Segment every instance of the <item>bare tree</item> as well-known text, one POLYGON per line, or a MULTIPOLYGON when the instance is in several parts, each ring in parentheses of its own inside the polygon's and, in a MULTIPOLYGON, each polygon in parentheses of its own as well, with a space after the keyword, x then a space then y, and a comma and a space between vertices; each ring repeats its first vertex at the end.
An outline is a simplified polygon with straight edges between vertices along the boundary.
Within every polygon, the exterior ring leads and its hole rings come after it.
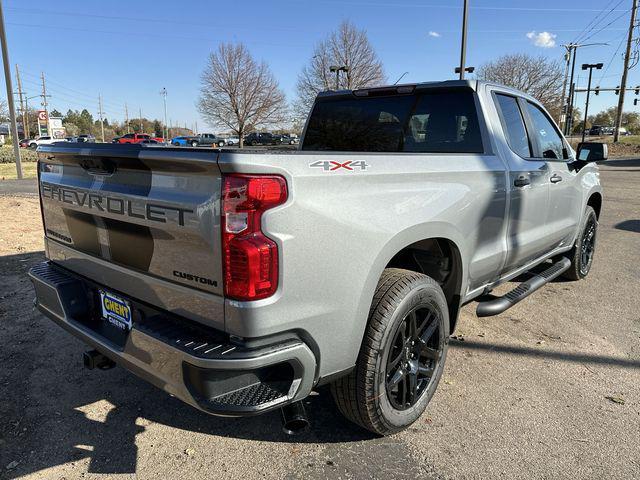
POLYGON ((8 106, 8 104, 6 100, 2 99, 0 99, 0 121, 5 122, 11 121, 10 120, 8 106))
POLYGON ((206 121, 213 126, 228 128, 238 135, 240 148, 243 148, 243 135, 256 128, 263 127, 283 122, 286 108, 284 93, 280 89, 278 83, 265 62, 257 63, 243 44, 229 44, 221 43, 216 52, 210 54, 207 65, 201 76, 201 88, 197 108, 206 121))
POLYGON ((486 80, 498 83, 526 92, 540 101, 554 118, 558 118, 560 108, 563 72, 561 64, 542 56, 537 57, 521 53, 503 56, 491 62, 483 64, 477 71, 477 79, 486 80))
POLYGON ((386 80, 382 64, 369 41, 366 31, 357 29, 350 21, 343 21, 337 29, 315 47, 313 56, 308 65, 304 67, 298 77, 297 86, 297 93, 298 97, 294 107, 296 115, 300 117, 306 117, 318 92, 329 90, 336 88, 336 74, 329 71, 331 66, 347 67, 347 72, 339 72, 339 89, 354 89, 383 84, 386 80))

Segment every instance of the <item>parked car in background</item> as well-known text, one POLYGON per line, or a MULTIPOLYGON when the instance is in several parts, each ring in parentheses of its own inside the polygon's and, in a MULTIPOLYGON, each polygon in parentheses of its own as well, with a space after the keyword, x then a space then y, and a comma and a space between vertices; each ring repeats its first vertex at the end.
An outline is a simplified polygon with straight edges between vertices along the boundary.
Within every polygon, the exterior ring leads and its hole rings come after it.
POLYGON ((122 144, 129 143, 134 144, 141 143, 145 140, 155 140, 156 142, 160 142, 164 143, 164 138, 160 137, 153 137, 148 134, 144 134, 130 133, 114 139, 113 143, 118 143, 122 144))
POLYGON ((282 137, 268 132, 253 132, 246 136, 244 140, 244 143, 249 146, 266 145, 278 145, 282 144, 282 137))
POLYGON ((212 146, 221 147, 226 145, 226 139, 223 138, 211 133, 205 133, 190 137, 189 144, 192 146, 212 146))
POLYGON ((26 138, 19 141, 19 147, 24 148, 28 148, 33 139, 29 138, 26 138))
POLYGON ((199 135, 189 136, 178 136, 171 139, 171 144, 175 146, 190 146, 194 147, 203 146, 210 146, 221 147, 227 144, 227 140, 212 133, 204 133, 199 135))
POLYGON ((35 139, 32 139, 29 144, 29 148, 34 149, 41 145, 48 145, 59 142, 67 142, 66 138, 59 139, 61 138, 56 138, 49 136, 42 136, 35 139))
POLYGON ((587 135, 592 136, 599 136, 607 134, 605 132, 607 127, 598 125, 594 125, 587 131, 587 135))
POLYGON ((186 146, 190 144, 188 142, 191 137, 185 136, 175 136, 177 137, 173 137, 170 141, 171 145, 176 146, 186 146))
POLYGON ((281 141, 282 144, 291 145, 295 145, 299 143, 299 137, 296 136, 298 135, 285 134, 281 136, 282 142, 281 141))
POLYGON ((234 145, 238 145, 239 143, 239 138, 236 136, 230 136, 232 137, 227 137, 225 140, 227 145, 233 146, 234 145))
POLYGON ((82 143, 95 143, 96 141, 96 137, 90 134, 79 134, 77 138, 77 142, 82 143))

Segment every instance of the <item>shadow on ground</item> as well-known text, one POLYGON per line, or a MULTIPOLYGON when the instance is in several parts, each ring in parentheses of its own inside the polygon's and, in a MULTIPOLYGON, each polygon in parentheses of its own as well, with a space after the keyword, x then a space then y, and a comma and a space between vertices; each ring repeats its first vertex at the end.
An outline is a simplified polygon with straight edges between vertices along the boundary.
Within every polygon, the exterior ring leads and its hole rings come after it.
MULTIPOLYGON (((599 166, 612 167, 625 168, 640 167, 640 158, 633 158, 631 159, 610 159, 605 161, 597 162, 599 166)), ((633 171, 638 171, 634 169, 633 171)))
POLYGON ((617 223, 614 227, 615 229, 632 232, 640 233, 640 220, 628 220, 617 223))
POLYGON ((82 366, 83 345, 32 308, 33 291, 25 277, 29 268, 43 259, 42 252, 33 253, 0 257, 0 342, 5 348, 0 354, 3 370, 0 374, 0 478, 13 478, 52 467, 89 458, 89 473, 135 473, 138 459, 136 436, 146 430, 147 426, 156 423, 187 431, 218 437, 229 437, 267 442, 334 444, 376 439, 374 435, 344 420, 333 404, 328 388, 322 387, 304 401, 313 428, 293 438, 282 433, 279 410, 251 418, 225 418, 210 416, 186 404, 118 367, 108 371, 86 371, 82 366), (14 460, 20 461, 15 469, 5 469, 14 460))
POLYGON ((551 359, 566 362, 585 364, 605 365, 635 370, 640 369, 640 361, 632 360, 627 358, 566 352, 543 349, 482 342, 452 339, 449 347, 456 349, 483 351, 533 357, 543 359, 551 359))

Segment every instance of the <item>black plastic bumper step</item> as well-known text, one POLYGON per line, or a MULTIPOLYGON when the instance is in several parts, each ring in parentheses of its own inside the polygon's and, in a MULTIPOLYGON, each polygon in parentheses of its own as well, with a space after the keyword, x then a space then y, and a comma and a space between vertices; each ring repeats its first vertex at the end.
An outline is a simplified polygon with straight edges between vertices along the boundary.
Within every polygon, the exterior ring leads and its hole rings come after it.
POLYGON ((216 397, 209 400, 209 403, 227 407, 229 411, 235 408, 249 408, 270 405, 286 400, 290 382, 271 382, 269 383, 257 383, 216 397))
POLYGON ((478 317, 484 317, 497 315, 505 311, 563 273, 570 267, 571 263, 568 258, 564 257, 539 274, 534 274, 533 276, 516 287, 501 297, 478 303, 476 313, 478 317))

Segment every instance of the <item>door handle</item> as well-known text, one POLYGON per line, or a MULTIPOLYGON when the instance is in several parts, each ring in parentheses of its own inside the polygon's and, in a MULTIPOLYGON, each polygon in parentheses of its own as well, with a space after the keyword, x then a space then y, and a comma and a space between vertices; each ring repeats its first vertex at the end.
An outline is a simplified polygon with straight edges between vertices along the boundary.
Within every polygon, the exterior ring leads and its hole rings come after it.
POLYGON ((559 182, 562 181, 562 177, 560 175, 556 174, 550 177, 550 179, 551 183, 555 183, 554 184, 559 182))
POLYGON ((529 178, 524 176, 520 176, 514 180, 514 186, 519 187, 523 187, 529 185, 530 185, 531 182, 529 178))

